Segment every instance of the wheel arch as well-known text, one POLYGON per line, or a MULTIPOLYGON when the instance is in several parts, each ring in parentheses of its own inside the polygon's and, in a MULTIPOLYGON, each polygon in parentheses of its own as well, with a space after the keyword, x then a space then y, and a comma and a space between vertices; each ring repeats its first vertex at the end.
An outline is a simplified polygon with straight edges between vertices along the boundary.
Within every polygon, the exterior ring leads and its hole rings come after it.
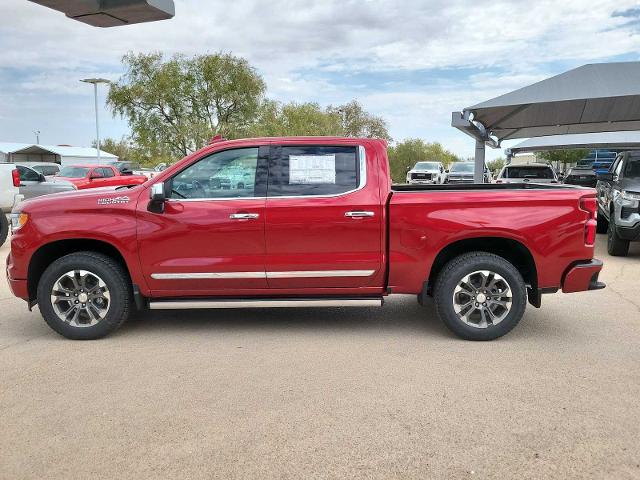
POLYGON ((484 236, 457 240, 447 245, 439 251, 432 264, 427 281, 427 294, 432 294, 433 288, 438 277, 443 268, 449 261, 458 256, 469 252, 476 251, 491 253, 499 256, 510 262, 519 271, 528 287, 535 293, 538 289, 538 274, 535 260, 529 249, 521 242, 512 238, 496 236, 484 236))
POLYGON ((95 252, 103 254, 113 259, 120 264, 128 276, 131 283, 131 273, 123 255, 117 247, 107 241, 85 238, 79 239, 66 239, 54 241, 41 246, 34 253, 31 257, 28 268, 27 283, 29 298, 34 300, 36 297, 37 287, 41 277, 48 266, 58 259, 68 254, 85 251, 95 252))

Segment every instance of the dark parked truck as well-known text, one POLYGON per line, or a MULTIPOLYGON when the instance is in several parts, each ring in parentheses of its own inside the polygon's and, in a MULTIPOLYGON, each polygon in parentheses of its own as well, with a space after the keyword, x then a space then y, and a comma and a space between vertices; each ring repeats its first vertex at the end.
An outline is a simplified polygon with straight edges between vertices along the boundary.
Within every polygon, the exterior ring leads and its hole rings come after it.
POLYGON ((421 304, 433 300, 437 314, 452 331, 465 339, 490 340, 509 332, 523 316, 527 301, 539 308, 542 294, 562 290, 566 293, 604 288, 597 278, 603 264, 593 258, 596 226, 596 201, 593 189, 538 184, 424 185, 391 186, 385 141, 368 139, 292 137, 218 141, 189 156, 142 185, 119 191, 83 191, 24 202, 12 212, 13 234, 7 269, 12 292, 32 306, 37 304, 46 322, 57 332, 72 339, 91 339, 106 335, 124 322, 132 309, 183 309, 247 307, 382 306, 386 294, 414 294, 421 304), (228 178, 228 171, 242 170, 243 184, 220 190, 218 175, 228 178))
POLYGON ((598 231, 602 233, 607 232, 607 242, 609 254, 615 256, 626 256, 628 253, 630 241, 640 240, 640 152, 625 152, 618 156, 608 172, 598 174, 597 192, 598 204, 598 231))

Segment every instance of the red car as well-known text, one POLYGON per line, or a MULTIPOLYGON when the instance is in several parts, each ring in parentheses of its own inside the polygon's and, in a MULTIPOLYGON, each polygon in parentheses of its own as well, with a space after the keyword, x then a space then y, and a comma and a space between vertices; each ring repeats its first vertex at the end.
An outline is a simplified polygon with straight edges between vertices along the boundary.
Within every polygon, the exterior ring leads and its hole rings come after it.
POLYGON ((79 190, 91 188, 120 186, 137 185, 141 184, 147 181, 147 177, 143 175, 123 174, 115 167, 108 165, 70 165, 62 168, 55 178, 65 180, 74 184, 79 190))
POLYGON ((382 306, 385 295, 413 293, 421 304, 433 297, 437 314, 452 331, 465 339, 488 340, 508 333, 522 318, 527 302, 540 308, 542 295, 562 289, 565 293, 605 288, 597 279, 603 263, 593 258, 596 223, 595 190, 578 187, 535 184, 415 185, 391 186, 386 142, 372 139, 291 137, 218 141, 183 159, 143 185, 124 191, 85 191, 26 201, 12 214, 13 234, 7 269, 12 292, 40 310, 46 322, 57 332, 72 339, 101 338, 125 322, 131 308, 172 309, 326 306, 382 306))

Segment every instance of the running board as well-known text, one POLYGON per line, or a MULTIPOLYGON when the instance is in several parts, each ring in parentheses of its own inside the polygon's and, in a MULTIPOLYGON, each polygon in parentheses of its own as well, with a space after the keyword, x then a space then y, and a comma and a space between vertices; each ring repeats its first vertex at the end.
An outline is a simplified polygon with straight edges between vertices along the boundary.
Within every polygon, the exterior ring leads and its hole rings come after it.
POLYGON ((298 307, 381 307, 383 304, 383 297, 367 297, 364 298, 296 299, 222 299, 218 300, 206 299, 172 300, 153 300, 149 302, 149 309, 154 310, 204 309, 247 308, 275 308, 298 307))

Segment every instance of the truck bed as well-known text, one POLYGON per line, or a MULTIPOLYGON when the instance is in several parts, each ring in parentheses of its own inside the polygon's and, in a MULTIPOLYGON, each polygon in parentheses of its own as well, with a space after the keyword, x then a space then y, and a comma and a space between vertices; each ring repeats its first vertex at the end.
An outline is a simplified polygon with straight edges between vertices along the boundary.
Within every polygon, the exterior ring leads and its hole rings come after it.
POLYGON ((526 182, 521 183, 485 184, 395 184, 391 186, 392 192, 408 192, 431 191, 457 191, 514 190, 567 189, 586 189, 586 187, 581 187, 574 185, 552 184, 534 183, 526 182))

